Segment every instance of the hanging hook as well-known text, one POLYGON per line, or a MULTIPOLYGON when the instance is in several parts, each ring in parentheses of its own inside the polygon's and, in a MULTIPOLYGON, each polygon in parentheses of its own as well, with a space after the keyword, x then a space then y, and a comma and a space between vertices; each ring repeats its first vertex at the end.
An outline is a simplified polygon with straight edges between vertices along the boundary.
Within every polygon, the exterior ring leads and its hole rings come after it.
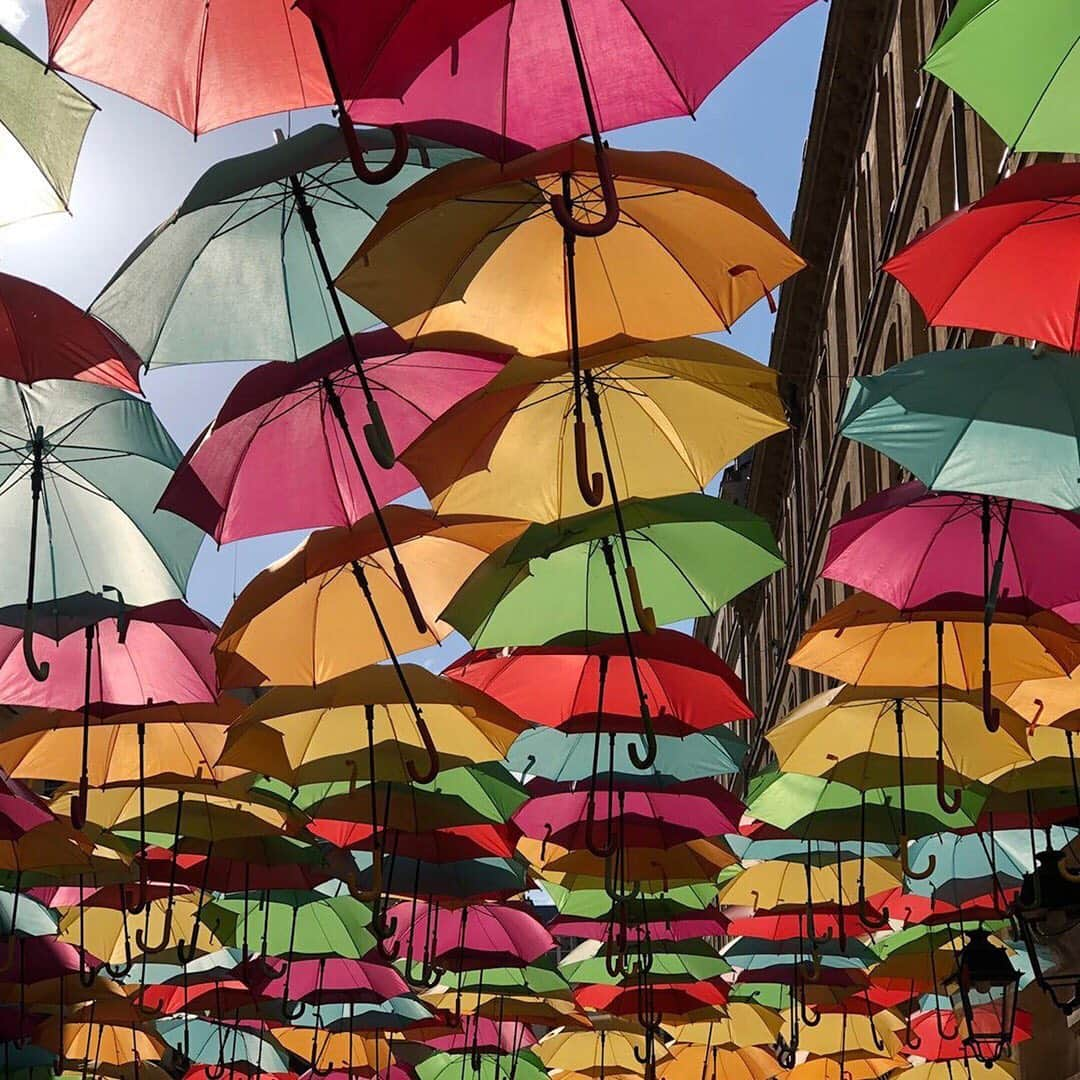
POLYGON ((907 850, 908 838, 902 834, 899 838, 899 854, 903 877, 922 882, 932 876, 936 869, 937 863, 936 855, 932 853, 928 856, 927 868, 919 872, 915 872, 910 865, 907 850))
POLYGON ((423 771, 419 770, 411 759, 407 763, 408 773, 413 782, 421 785, 433 783, 440 771, 440 756, 421 711, 418 707, 414 717, 417 729, 423 743, 427 758, 427 764, 423 771))
POLYGON ((585 503, 591 508, 600 507, 604 498, 604 481, 603 474, 599 472, 591 472, 588 460, 587 435, 584 420, 579 419, 574 421, 574 432, 576 477, 580 495, 585 503))

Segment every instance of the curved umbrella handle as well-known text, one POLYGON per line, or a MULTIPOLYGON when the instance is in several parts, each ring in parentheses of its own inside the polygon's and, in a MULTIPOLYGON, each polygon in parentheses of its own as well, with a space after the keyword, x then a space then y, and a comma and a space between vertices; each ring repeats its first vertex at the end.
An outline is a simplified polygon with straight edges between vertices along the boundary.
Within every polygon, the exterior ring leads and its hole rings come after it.
POLYGON ((435 780, 440 771, 440 756, 425 721, 419 708, 415 708, 415 715, 416 726, 424 745, 428 760, 426 769, 422 772, 417 769, 414 761, 407 762, 407 771, 413 782, 419 784, 430 784, 435 780))
POLYGON ((618 195, 603 143, 595 143, 594 148, 598 178, 604 205, 604 212, 601 218, 595 221, 582 221, 574 218, 572 211, 566 199, 560 194, 555 194, 550 197, 550 203, 553 215, 562 228, 575 236, 585 238, 596 238, 604 235, 614 229, 618 222, 620 214, 618 195))
POLYGON ((580 495, 587 505, 594 508, 600 506, 604 497, 604 478, 602 473, 589 471, 586 429, 584 420, 579 419, 574 422, 574 433, 576 476, 580 495))
POLYGON ((624 571, 636 620, 640 629, 647 634, 655 634, 657 630, 657 625, 653 609, 644 605, 635 566, 629 564, 624 571))
POLYGON ((26 605, 24 616, 22 645, 24 658, 28 671, 36 681, 43 682, 47 680, 50 670, 50 665, 48 661, 38 663, 34 657, 33 648, 33 642, 35 619, 34 605, 31 603, 26 605))
POLYGON ((417 632, 423 634, 429 631, 427 620, 421 608, 405 567, 400 561, 395 561, 394 566, 396 577, 407 604, 417 632))
POLYGON ((165 911, 161 939, 153 948, 148 945, 144 928, 138 928, 135 933, 136 946, 144 953, 155 953, 162 952, 168 945, 172 927, 173 915, 173 905, 171 896, 165 911))
POLYGON ((982 695, 982 707, 984 723, 988 732, 993 733, 1000 728, 1000 708, 994 705, 992 692, 991 673, 989 666, 984 666, 983 672, 982 695))
POLYGON ((807 981, 816 982, 820 979, 822 967, 821 964, 821 957, 816 947, 814 947, 809 960, 801 962, 802 974, 807 981))
POLYGON ((1067 856, 1063 853, 1057 861, 1057 866, 1060 876, 1067 882, 1080 884, 1080 868, 1074 868, 1067 865, 1067 856))
POLYGON ((864 891, 861 890, 856 914, 861 924, 868 930, 872 932, 886 927, 891 921, 889 910, 884 906, 877 917, 870 915, 871 910, 864 891))
POLYGON ((80 831, 85 828, 87 815, 88 793, 88 776, 84 773, 80 778, 77 792, 72 796, 69 809, 71 821, 74 828, 80 831))
POLYGON ((392 469, 396 463, 396 454, 378 403, 372 396, 366 404, 370 422, 363 427, 366 442, 373 457, 380 467, 386 470, 392 469))
POLYGON ((902 834, 899 838, 900 843, 899 850, 902 872, 904 876, 915 881, 922 881, 927 879, 934 873, 937 863, 936 855, 932 854, 928 857, 928 863, 925 869, 919 872, 913 870, 908 860, 907 844, 909 839, 902 834))
POLYGON ((951 797, 947 796, 945 781, 945 766, 940 757, 937 762, 937 770, 936 785, 937 799, 940 807, 946 814, 953 815, 961 808, 963 794, 962 788, 955 788, 951 797))
POLYGON ((799 995, 799 1010, 801 1021, 804 1026, 812 1028, 818 1026, 821 1022, 821 1014, 817 1012, 808 1011, 804 995, 799 995))
POLYGON ((628 755, 635 768, 642 771, 650 769, 656 761, 658 746, 651 716, 647 705, 642 701, 641 712, 643 724, 643 734, 645 741, 645 750, 643 754, 639 753, 637 745, 632 742, 628 745, 628 755))

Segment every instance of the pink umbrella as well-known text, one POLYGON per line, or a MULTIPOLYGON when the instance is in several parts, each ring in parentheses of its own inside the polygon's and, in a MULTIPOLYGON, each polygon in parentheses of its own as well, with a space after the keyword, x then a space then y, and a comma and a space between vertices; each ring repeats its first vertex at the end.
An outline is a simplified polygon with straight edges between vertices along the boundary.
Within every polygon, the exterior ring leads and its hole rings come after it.
POLYGON ((391 998, 410 994, 410 988, 404 979, 390 965, 333 957, 319 958, 300 958, 285 962, 280 972, 262 991, 265 997, 281 999, 284 1010, 286 1003, 324 1004, 331 1003, 381 1003, 391 998))
POLYGON ((0 769, 0 841, 15 841, 33 829, 40 825, 57 820, 55 816, 42 800, 20 782, 8 776, 4 771, 0 769))
MULTIPOLYGON (((351 524, 385 503, 418 487, 415 478, 400 463, 387 470, 376 467, 366 443, 354 444, 370 479, 371 498, 356 467, 344 427, 361 428, 367 423, 367 406, 347 348, 340 340, 295 363, 273 362, 260 366, 239 381, 215 419, 182 460, 159 505, 195 523, 220 543, 291 530, 351 524), (344 410, 344 426, 332 414, 334 397, 344 410)), ((379 330, 353 337, 394 445, 407 446, 436 418, 468 394, 484 386, 500 369, 502 358, 449 352, 413 351, 391 330, 379 330)))
POLYGON ((449 910, 424 902, 404 901, 388 911, 390 925, 396 919, 398 924, 391 939, 391 947, 403 949, 412 941, 426 942, 424 961, 457 971, 531 964, 555 948, 550 934, 528 909, 510 904, 480 904, 449 910))
POLYGON ((8 274, 0 273, 0 376, 28 383, 45 379, 72 379, 91 382, 139 393, 138 372, 140 361, 135 352, 105 325, 61 296, 44 287, 8 274))
POLYGON ((1019 604, 1029 611, 1061 607, 1080 601, 1080 515, 1032 503, 1012 502, 1002 548, 1007 503, 975 495, 929 492, 921 483, 912 482, 882 491, 839 520, 832 528, 822 576, 865 590, 902 610, 947 608, 959 597, 984 596, 984 506, 989 509, 989 551, 1003 554, 998 597, 1011 608, 1019 604))
POLYGON ((35 654, 48 660, 53 671, 48 682, 39 682, 30 675, 23 658, 23 629, 0 626, 0 699, 9 705, 79 711, 88 705, 98 716, 153 702, 195 703, 215 701, 218 684, 212 650, 218 627, 179 600, 170 600, 103 620, 87 628, 85 634, 71 633, 56 643, 43 635, 35 635, 35 654), (89 664, 90 692, 86 693, 86 672, 89 664))
POLYGON ((536 1044, 537 1039, 526 1024, 515 1021, 497 1021, 474 1014, 464 1014, 458 1029, 423 1028, 412 1033, 413 1038, 435 1052, 517 1053, 522 1049, 536 1044))
POLYGON ((673 19, 671 0, 458 0, 440 13, 441 28, 451 31, 443 53, 423 64, 406 90, 387 94, 371 84, 368 35, 355 0, 299 0, 299 5, 311 18, 330 72, 338 106, 345 112, 342 99, 353 99, 347 113, 365 124, 406 125, 502 161, 590 134, 596 147, 607 208, 603 222, 574 222, 564 201, 554 208, 560 222, 584 236, 610 230, 617 220, 618 208, 599 132, 663 117, 693 114, 712 89, 780 26, 814 0, 682 0, 673 19))

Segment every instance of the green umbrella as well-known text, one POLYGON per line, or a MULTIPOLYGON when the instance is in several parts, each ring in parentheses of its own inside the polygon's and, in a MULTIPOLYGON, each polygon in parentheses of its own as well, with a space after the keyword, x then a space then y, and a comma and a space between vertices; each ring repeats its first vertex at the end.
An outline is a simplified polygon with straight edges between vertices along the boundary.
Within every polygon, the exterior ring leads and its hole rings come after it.
POLYGON ((440 975, 439 984, 448 989, 485 993, 570 998, 572 990, 565 975, 553 966, 539 962, 523 967, 490 968, 461 972, 446 971, 440 975))
MULTIPOLYGON (((710 881, 697 884, 676 886, 659 893, 644 892, 633 903, 633 917, 640 922, 654 922, 690 913, 704 911, 717 903, 718 886, 710 881)), ((550 894, 561 916, 591 919, 610 918, 615 903, 599 882, 595 887, 576 885, 571 889, 544 880, 543 889, 550 894)))
POLYGON ((1073 0, 959 0, 924 64, 927 69, 951 87, 979 113, 1012 149, 1020 151, 1080 152, 1080 47, 1080 6, 1073 0))
MULTIPOLYGON (((667 736, 657 736, 658 751, 656 761, 645 771, 638 770, 629 757, 629 747, 640 742, 637 734, 615 734, 615 777, 632 777, 635 787, 660 787, 692 780, 735 774, 739 771, 747 750, 747 742, 728 726, 720 726, 706 732, 694 733, 682 738, 667 736)), ((539 777, 561 783, 576 783, 590 779, 593 774, 594 735, 590 733, 568 733, 553 728, 537 727, 522 733, 511 747, 506 759, 509 768, 528 777, 539 777)))
MULTIPOLYGON (((625 562, 621 546, 610 539, 618 532, 612 508, 605 508, 554 523, 531 525, 519 538, 491 554, 464 583, 441 616, 477 647, 545 644, 558 637, 580 633, 607 634, 623 631, 623 614, 634 605, 621 568, 625 562)), ((697 492, 654 499, 628 499, 621 507, 641 593, 660 625, 713 613, 739 593, 784 565, 768 523, 742 507, 697 492)))
POLYGON ((0 226, 68 209, 74 173, 88 125, 97 107, 20 43, 12 34, 0 27, 0 177, 0 226))
POLYGON ((486 1053, 474 1057, 468 1054, 446 1052, 435 1054, 418 1064, 415 1071, 419 1080, 460 1080, 464 1075, 473 1080, 548 1080, 548 1069, 532 1052, 521 1051, 514 1055, 498 1055, 486 1053))
POLYGON ((155 506, 181 455, 148 403, 119 390, 85 382, 48 379, 30 386, 0 379, 0 548, 8 554, 0 571, 0 608, 13 609, 25 596, 24 647, 29 669, 39 678, 47 676, 47 666, 37 667, 31 652, 35 597, 58 598, 118 591, 129 606, 142 606, 182 596, 203 534, 191 524, 155 506))
POLYGON ((1080 370, 1075 357, 1052 351, 1000 346, 987 348, 938 352, 915 357, 874 376, 856 377, 848 392, 839 433, 875 449, 907 468, 932 490, 959 491, 1030 501, 1068 510, 1080 509, 1080 446, 1077 422, 1080 417, 1080 370))
MULTIPOLYGON (((732 966, 706 941, 687 940, 678 942, 652 942, 648 947, 650 958, 647 971, 640 973, 651 982, 670 984, 715 980, 731 972, 732 966)), ((629 985, 640 976, 624 969, 612 972, 607 954, 611 946, 592 941, 573 951, 561 965, 561 971, 571 984, 629 985), (579 951, 590 954, 578 959, 579 951)))
POLYGON ((203 906, 200 916, 204 924, 214 927, 215 936, 225 945, 241 945, 253 953, 277 956, 338 956, 349 959, 362 959, 375 948, 376 942, 370 928, 372 913, 370 907, 347 895, 331 897, 317 892, 290 890, 269 890, 261 898, 227 897, 216 899, 203 906))

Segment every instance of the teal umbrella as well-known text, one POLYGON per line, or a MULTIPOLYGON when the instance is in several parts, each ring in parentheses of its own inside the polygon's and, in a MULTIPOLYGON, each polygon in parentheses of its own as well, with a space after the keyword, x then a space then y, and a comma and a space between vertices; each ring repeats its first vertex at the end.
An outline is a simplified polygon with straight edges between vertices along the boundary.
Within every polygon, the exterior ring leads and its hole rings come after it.
MULTIPOLYGON (((519 538, 491 554, 464 583, 441 616, 477 647, 544 644, 565 635, 626 633, 626 614, 635 606, 624 576, 625 560, 621 544, 613 541, 619 530, 611 507, 553 523, 531 525, 519 538)), ((626 499, 621 508, 641 594, 659 625, 710 614, 747 588, 782 567, 783 562, 769 524, 746 509, 699 492, 652 499, 626 499)))
MULTIPOLYGON (((657 758, 647 771, 640 771, 630 759, 629 748, 641 741, 637 734, 615 734, 615 772, 616 777, 632 777, 636 787, 660 787, 687 781, 739 773, 748 743, 729 727, 721 726, 706 732, 694 733, 685 737, 657 736, 657 758)), ((593 774, 594 735, 590 733, 568 733, 553 728, 537 727, 522 733, 510 748, 505 761, 509 769, 527 778, 538 777, 562 783, 577 783, 590 779, 593 774)))
POLYGON ((37 679, 47 677, 47 665, 37 666, 32 655, 35 598, 59 598, 107 592, 120 595, 125 604, 139 607, 182 596, 202 535, 196 527, 169 513, 154 508, 181 455, 148 403, 122 391, 86 382, 47 380, 28 386, 3 379, 0 383, 0 547, 7 555, 0 570, 0 608, 14 609, 25 596, 24 649, 28 666, 37 679))
MULTIPOLYGON (((263 1036, 269 1032, 238 1024, 225 1022, 224 1018, 212 1020, 183 1015, 156 1021, 155 1026, 160 1037, 189 1061, 213 1066, 237 1063, 248 1063, 267 1073, 289 1073, 288 1061, 275 1046, 263 1036)), ((230 1070, 222 1069, 223 1075, 230 1070)))
POLYGON ((1009 499, 1021 499, 1067 510, 1080 509, 1080 444, 1077 424, 1080 417, 1080 369, 1074 356, 1057 352, 1007 346, 938 352, 914 357, 877 375, 856 377, 848 392, 839 432, 892 458, 933 490, 970 492, 1009 499))
POLYGON ((20 43, 12 34, 0 27, 0 177, 0 226, 68 209, 74 173, 87 129, 97 107, 20 43))

